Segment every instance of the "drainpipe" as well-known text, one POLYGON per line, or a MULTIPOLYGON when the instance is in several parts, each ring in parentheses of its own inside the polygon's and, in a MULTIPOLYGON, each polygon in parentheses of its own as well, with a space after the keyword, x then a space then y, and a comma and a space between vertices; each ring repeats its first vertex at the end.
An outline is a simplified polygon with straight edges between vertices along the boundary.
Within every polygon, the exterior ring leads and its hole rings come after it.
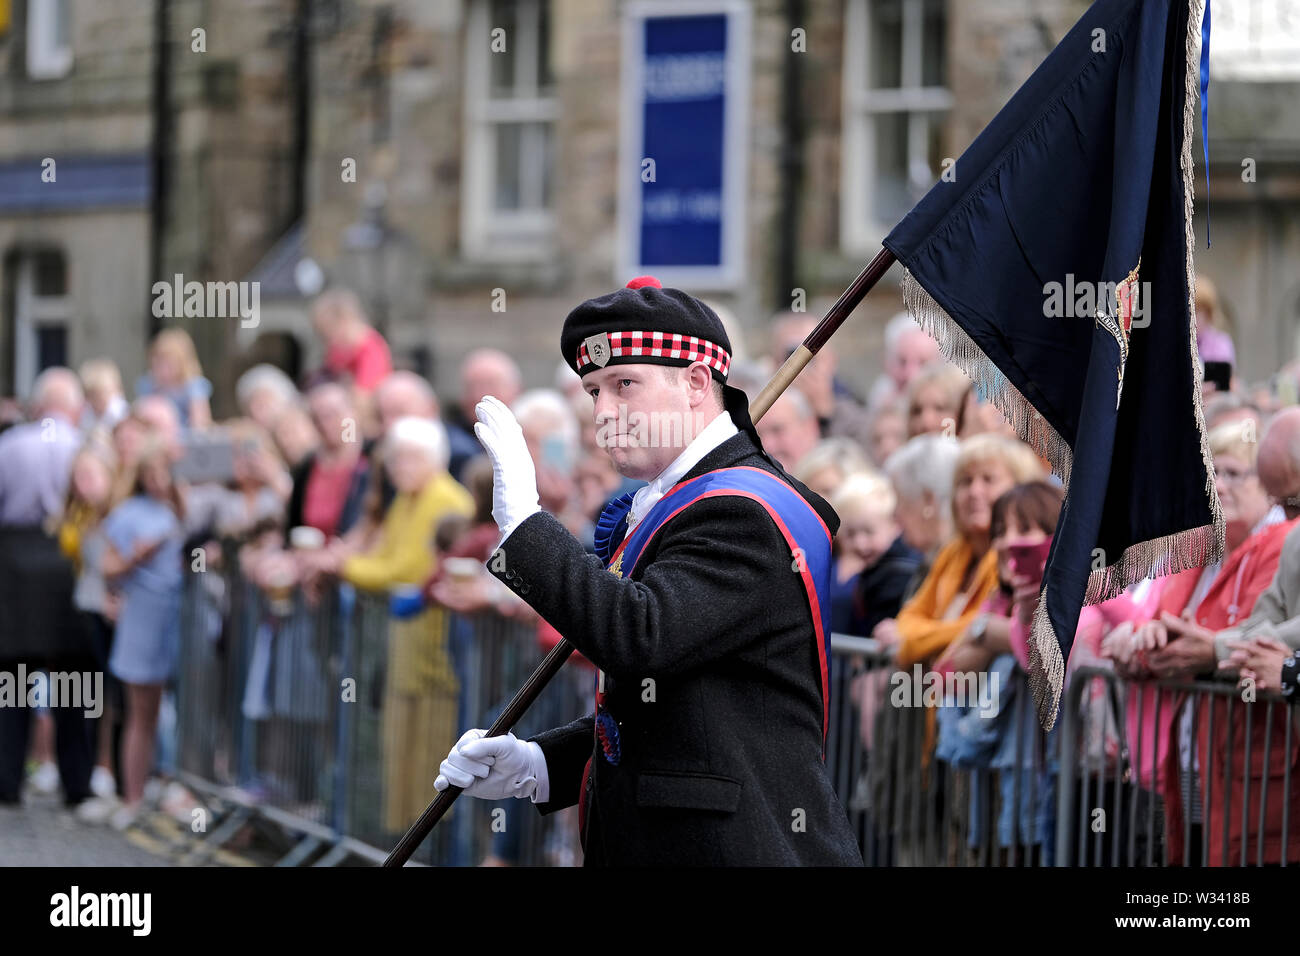
POLYGON ((154 0, 154 67, 151 106, 152 115, 151 170, 149 289, 146 289, 146 311, 148 336, 150 340, 162 327, 162 320, 153 315, 151 288, 154 282, 163 279, 163 242, 167 219, 167 198, 169 183, 168 147, 171 134, 169 105, 170 95, 170 73, 168 0, 154 0))
POLYGON ((798 214, 801 195, 805 131, 802 98, 803 62, 808 53, 797 53, 790 49, 791 33, 795 28, 806 27, 806 5, 804 0, 784 0, 786 28, 782 42, 786 45, 784 70, 782 75, 780 183, 776 257, 772 294, 776 308, 783 310, 790 306, 791 290, 797 286, 798 214))

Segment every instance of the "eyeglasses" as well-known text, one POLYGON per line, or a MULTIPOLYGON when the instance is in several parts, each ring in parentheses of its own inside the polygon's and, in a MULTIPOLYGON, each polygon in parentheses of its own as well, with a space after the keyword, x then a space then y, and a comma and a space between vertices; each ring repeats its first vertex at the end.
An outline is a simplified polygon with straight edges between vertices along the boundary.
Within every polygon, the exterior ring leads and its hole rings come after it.
POLYGON ((1256 476, 1257 472, 1255 469, 1243 470, 1228 468, 1216 468, 1216 479, 1222 481, 1226 484, 1232 485, 1239 484, 1252 477, 1256 476))

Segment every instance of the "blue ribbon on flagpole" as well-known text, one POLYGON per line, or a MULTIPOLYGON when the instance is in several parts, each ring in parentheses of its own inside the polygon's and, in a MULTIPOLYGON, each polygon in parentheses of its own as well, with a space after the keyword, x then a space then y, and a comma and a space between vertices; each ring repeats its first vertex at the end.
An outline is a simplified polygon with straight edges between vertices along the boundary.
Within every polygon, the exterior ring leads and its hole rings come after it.
POLYGON ((1202 26, 1202 41, 1200 67, 1200 97, 1202 136, 1206 182, 1206 194, 1205 209, 1207 232, 1207 248, 1210 247, 1209 185, 1208 128, 1208 93, 1210 74, 1211 0, 1206 0, 1202 26))

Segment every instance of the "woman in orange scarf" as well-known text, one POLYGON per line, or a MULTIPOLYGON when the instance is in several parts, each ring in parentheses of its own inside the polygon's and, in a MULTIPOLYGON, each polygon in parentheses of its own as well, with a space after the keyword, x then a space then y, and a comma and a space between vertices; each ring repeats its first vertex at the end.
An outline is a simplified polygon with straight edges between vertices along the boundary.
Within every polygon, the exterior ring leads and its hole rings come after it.
POLYGON ((883 644, 894 647, 898 666, 909 667, 916 662, 930 664, 971 625, 985 599, 998 587, 997 556, 990 546, 990 526, 993 502, 1014 485, 1044 477, 1041 463, 1028 446, 1013 438, 987 432, 964 440, 956 461, 952 502, 955 537, 940 550, 918 591, 895 618, 879 623, 872 635, 883 644))
MULTIPOLYGON (((884 646, 893 648, 899 669, 909 670, 918 663, 929 667, 973 623, 985 601, 998 587, 997 553, 991 546, 992 507, 998 498, 1017 484, 1043 478, 1043 466, 1029 447, 1016 439, 994 433, 982 433, 963 440, 955 464, 952 488, 953 539, 941 548, 917 592, 895 618, 880 622, 872 634, 884 646)), ((925 781, 923 794, 900 792, 881 795, 877 803, 886 810, 897 800, 911 803, 919 799, 934 815, 932 824, 952 828, 963 816, 968 795, 958 780, 949 789, 943 772, 930 773, 930 760, 935 740, 935 712, 929 707, 921 715, 895 710, 895 720, 883 722, 881 732, 902 750, 897 767, 900 779, 910 779, 912 770, 903 766, 918 760, 925 781), (918 729, 923 735, 919 754, 907 743, 918 729)), ((925 856, 920 832, 909 831, 898 834, 898 858, 908 863, 940 863, 925 856)), ((1009 638, 1009 619, 989 616, 983 618, 990 635, 1003 642, 1009 638)), ((957 846, 961 841, 950 832, 950 845, 957 846)))

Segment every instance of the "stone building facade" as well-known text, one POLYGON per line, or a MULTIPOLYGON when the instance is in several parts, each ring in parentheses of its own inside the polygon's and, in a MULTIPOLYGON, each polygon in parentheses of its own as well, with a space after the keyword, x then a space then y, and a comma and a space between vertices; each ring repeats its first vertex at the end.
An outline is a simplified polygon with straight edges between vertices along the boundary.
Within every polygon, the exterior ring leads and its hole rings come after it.
MULTIPOLYGON (((160 321, 153 317, 152 281, 180 274, 189 282, 239 279, 301 214, 294 132, 293 40, 296 0, 248 0, 239 3, 198 0, 7 0, 0 7, 0 250, 5 263, 0 311, 0 394, 24 393, 41 366, 107 354, 119 363, 128 392, 145 367, 145 343, 160 321)), ((205 371, 217 386, 220 411, 236 353, 235 328, 224 319, 193 318, 184 321, 199 347, 205 371)))
MULTIPOLYGON (((621 148, 623 44, 633 4, 616 0, 427 0, 395 3, 374 1, 344 5, 356 22, 316 41, 313 51, 316 88, 307 251, 324 264, 338 260, 348 224, 365 219, 368 177, 386 183, 386 221, 421 253, 401 281, 420 284, 425 296, 406 296, 406 313, 390 316, 388 331, 397 352, 422 349, 439 390, 454 390, 455 364, 472 346, 496 345, 517 355, 534 384, 553 380, 559 325, 572 305, 625 283, 618 256, 621 181, 639 176, 641 158, 621 148), (490 106, 475 94, 475 76, 487 70, 493 23, 519 33, 521 49, 545 32, 548 87, 524 108, 547 120, 552 169, 550 227, 545 241, 505 251, 476 240, 474 137, 490 106), (343 182, 339 166, 347 156, 357 160, 357 182, 343 182), (382 49, 375 45, 375 22, 383 23, 382 49), (387 88, 376 96, 377 74, 387 88)), ((859 223, 876 180, 905 179, 884 215, 903 214, 938 174, 941 158, 958 154, 1087 6, 1078 0, 1014 3, 997 0, 880 2, 864 0, 752 0, 747 7, 748 97, 745 106, 743 280, 729 287, 690 287, 734 316, 751 354, 765 354, 769 318, 793 306, 823 312, 875 253, 890 222, 859 223), (885 141, 895 129, 888 117, 911 115, 887 101, 870 117, 851 86, 867 86, 868 69, 848 79, 847 61, 862 61, 873 29, 886 66, 871 80, 896 87, 905 83, 904 45, 926 61, 896 102, 916 104, 918 121, 934 128, 918 149, 882 142, 873 180, 858 144, 846 144, 845 126, 876 125, 885 141)), ((865 380, 879 371, 882 324, 900 310, 895 269, 835 338, 847 378, 865 380)))
MULTIPOLYGON (((554 380, 559 326, 573 304, 626 282, 622 244, 627 213, 620 194, 643 170, 625 143, 628 24, 645 11, 743 10, 734 38, 744 51, 741 222, 738 281, 688 287, 731 313, 750 354, 764 354, 770 317, 796 304, 820 315, 874 254, 883 235, 988 121, 1087 7, 1085 0, 707 0, 645 4, 632 0, 178 0, 167 7, 166 109, 157 109, 157 4, 125 0, 10 0, 0 55, 0 255, 56 247, 67 262, 67 359, 76 362, 102 351, 118 359, 130 380, 142 369, 150 274, 263 282, 263 316, 256 330, 211 320, 194 323, 206 366, 220 386, 257 357, 299 351, 303 367, 319 359, 308 316, 314 273, 358 289, 400 362, 429 374, 442 394, 455 394, 457 363, 471 347, 494 344, 517 356, 531 385, 554 380), (135 162, 108 204, 92 196, 74 209, 31 200, 41 157, 135 162), (62 74, 33 79, 25 66, 26 16, 42 4, 68 12, 71 64, 62 74), (155 191, 153 139, 160 115, 165 123, 165 183, 155 191), (206 29, 206 53, 191 52, 192 29, 206 29)), ((1198 267, 1216 279, 1234 325, 1243 379, 1267 377, 1300 349, 1300 114, 1296 113, 1300 37, 1284 23, 1262 32, 1215 2, 1216 55, 1211 100, 1212 248, 1198 247, 1198 267), (1256 159, 1254 182, 1241 181, 1242 159, 1256 159)), ((836 337, 843 377, 862 393, 879 369, 883 324, 900 309, 895 268, 836 337)), ((14 388, 16 272, 5 272, 2 392, 14 388)))

